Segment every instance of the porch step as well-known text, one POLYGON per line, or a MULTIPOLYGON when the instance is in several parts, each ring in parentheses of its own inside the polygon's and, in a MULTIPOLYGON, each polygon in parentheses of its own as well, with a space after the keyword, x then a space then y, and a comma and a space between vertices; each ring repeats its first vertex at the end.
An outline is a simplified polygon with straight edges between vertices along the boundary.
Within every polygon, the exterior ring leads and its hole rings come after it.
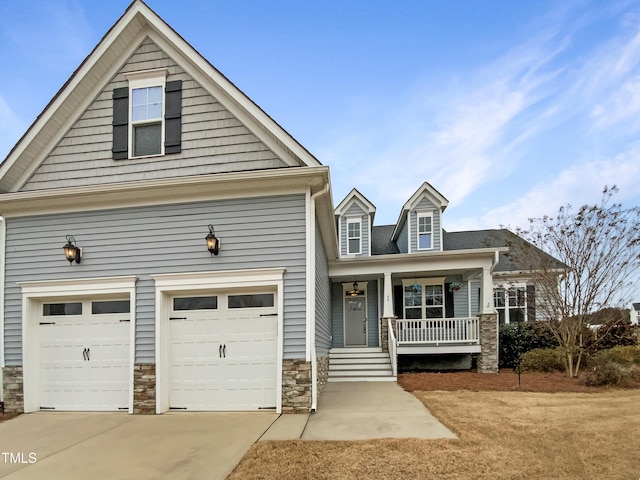
POLYGON ((330 350, 330 362, 328 376, 328 382, 383 381, 394 381, 397 379, 393 375, 390 358, 388 353, 384 353, 381 348, 334 348, 330 350))

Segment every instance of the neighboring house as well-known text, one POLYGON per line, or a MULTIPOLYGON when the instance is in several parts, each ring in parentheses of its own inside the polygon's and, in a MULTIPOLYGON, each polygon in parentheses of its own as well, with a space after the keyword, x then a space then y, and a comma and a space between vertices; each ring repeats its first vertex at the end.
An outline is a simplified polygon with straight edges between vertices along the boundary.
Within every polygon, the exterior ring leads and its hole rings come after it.
POLYGON ((307 412, 316 408, 318 393, 329 374, 330 350, 332 379, 395 379, 395 355, 440 353, 477 356, 479 371, 497 371, 497 320, 508 322, 535 318, 535 293, 525 275, 509 263, 507 240, 520 239, 506 230, 447 233, 441 226, 447 199, 426 182, 404 205, 396 225, 374 227, 375 206, 355 189, 334 210, 328 170, 140 0, 135 0, 84 61, 0 165, 0 318, 3 397, 7 411, 68 410, 120 410, 132 413, 161 413, 171 410, 274 410, 278 412, 307 412))
POLYGON ((632 325, 639 325, 640 323, 640 303, 632 303, 630 311, 630 321, 632 325))

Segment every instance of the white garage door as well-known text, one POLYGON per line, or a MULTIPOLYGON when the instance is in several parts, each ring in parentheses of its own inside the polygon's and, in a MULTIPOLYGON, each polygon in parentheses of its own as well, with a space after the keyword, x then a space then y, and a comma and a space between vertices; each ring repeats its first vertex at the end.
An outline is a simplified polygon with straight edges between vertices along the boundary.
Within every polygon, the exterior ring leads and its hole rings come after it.
POLYGON ((274 293, 245 294, 231 292, 212 295, 173 298, 170 316, 170 408, 180 410, 255 410, 276 408, 277 313, 274 293))
POLYGON ((101 300, 43 304, 39 323, 40 343, 40 409, 75 411, 108 411, 127 410, 129 402, 130 308, 128 300, 106 301, 101 300))

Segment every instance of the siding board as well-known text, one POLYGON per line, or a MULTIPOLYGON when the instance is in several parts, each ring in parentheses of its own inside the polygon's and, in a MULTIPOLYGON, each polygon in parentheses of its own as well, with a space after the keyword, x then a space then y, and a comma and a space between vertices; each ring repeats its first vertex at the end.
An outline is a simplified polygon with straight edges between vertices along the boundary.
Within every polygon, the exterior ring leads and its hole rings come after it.
POLYGON ((175 177, 236 171, 278 168, 286 167, 285 163, 279 158, 213 97, 196 82, 174 61, 150 40, 146 39, 73 126, 43 162, 21 190, 25 191, 175 177), (128 83, 123 74, 153 68, 166 68, 169 73, 167 81, 182 80, 182 152, 148 159, 112 160, 112 92, 114 88, 126 87, 128 83))
POLYGON ((155 362, 155 286, 150 274, 284 267, 284 358, 301 358, 305 357, 306 325, 306 258, 304 225, 305 219, 305 195, 283 195, 261 198, 220 200, 187 204, 131 208, 77 213, 72 216, 64 214, 7 219, 5 311, 5 359, 7 365, 22 365, 21 324, 22 294, 17 282, 28 281, 73 279, 127 275, 138 275, 136 306, 136 362, 155 362), (61 251, 66 234, 73 234, 83 251, 82 264, 70 266, 61 251), (204 241, 208 223, 213 224, 221 241, 220 255, 211 258, 204 241))

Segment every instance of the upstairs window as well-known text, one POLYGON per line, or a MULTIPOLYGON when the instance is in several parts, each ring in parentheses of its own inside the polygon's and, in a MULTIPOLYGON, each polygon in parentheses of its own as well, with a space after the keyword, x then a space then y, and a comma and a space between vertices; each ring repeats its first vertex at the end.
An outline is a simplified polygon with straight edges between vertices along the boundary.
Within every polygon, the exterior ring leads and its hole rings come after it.
POLYGON ((154 155, 162 154, 163 99, 163 89, 160 85, 151 87, 137 88, 132 89, 131 94, 131 117, 132 149, 134 157, 154 155))
POLYGON ((113 89, 113 140, 112 151, 114 160, 162 155, 181 152, 182 80, 166 81, 168 73, 166 69, 159 69, 126 74, 129 83, 127 87, 113 89))
POLYGON ((433 248, 433 217, 431 213, 419 213, 417 217, 417 222, 418 226, 417 235, 418 236, 417 240, 418 250, 424 250, 433 248))
POLYGON ((361 223, 360 218, 356 220, 347 220, 347 254, 361 254, 361 223))

